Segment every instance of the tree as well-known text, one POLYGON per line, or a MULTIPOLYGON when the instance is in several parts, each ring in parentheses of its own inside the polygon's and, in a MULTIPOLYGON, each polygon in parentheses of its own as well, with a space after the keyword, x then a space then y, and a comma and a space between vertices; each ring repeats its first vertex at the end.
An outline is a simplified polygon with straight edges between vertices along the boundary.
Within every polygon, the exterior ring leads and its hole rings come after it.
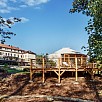
POLYGON ((40 65, 42 65, 43 61, 42 60, 44 56, 45 55, 36 55, 36 63, 40 65))
POLYGON ((52 67, 56 66, 56 62, 55 62, 52 60, 48 58, 48 53, 45 54, 47 55, 41 54, 43 55, 36 55, 36 62, 38 65, 42 65, 43 63, 43 57, 44 59, 44 63, 46 67, 47 69, 47 67, 51 67, 54 66, 52 67))
POLYGON ((17 34, 13 34, 15 33, 9 31, 8 29, 10 29, 12 25, 16 23, 16 22, 20 22, 22 20, 18 18, 13 17, 15 18, 6 19, 0 16, 0 30, 1 40, 0 40, 3 45, 4 43, 6 38, 9 38, 10 39, 12 34, 13 35, 15 36, 17 34))
POLYGON ((97 62, 102 63, 102 0, 74 0, 72 5, 73 7, 74 8, 70 9, 70 13, 74 13, 76 12, 80 13, 81 12, 82 14, 86 14, 85 15, 90 17, 90 20, 88 21, 88 25, 89 26, 85 27, 85 29, 87 32, 89 36, 88 41, 88 47, 84 47, 88 52, 89 57, 90 55, 90 61, 93 62, 97 62))

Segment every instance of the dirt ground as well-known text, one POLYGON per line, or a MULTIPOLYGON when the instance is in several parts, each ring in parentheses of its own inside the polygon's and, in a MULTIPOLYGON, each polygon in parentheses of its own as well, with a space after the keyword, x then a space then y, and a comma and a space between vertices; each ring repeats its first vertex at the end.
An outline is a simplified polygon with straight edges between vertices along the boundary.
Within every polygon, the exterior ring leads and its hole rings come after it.
POLYGON ((49 96, 60 97, 65 97, 77 99, 88 100, 95 102, 102 102, 102 77, 96 76, 93 81, 88 74, 87 77, 79 75, 81 77, 78 77, 78 82, 75 82, 75 77, 71 76, 68 76, 68 73, 64 73, 67 74, 67 77, 63 75, 61 79, 61 84, 56 83, 58 82, 57 76, 52 73, 51 75, 49 74, 46 75, 46 78, 45 83, 42 83, 42 78, 40 74, 35 75, 33 79, 33 82, 29 82, 29 75, 27 74, 17 74, 7 75, 7 76, 0 74, 0 76, 5 76, 2 80, 0 78, 0 95, 1 97, 5 95, 8 97, 4 98, 1 98, 0 102, 47 102, 51 101, 56 102, 78 102, 77 100, 71 101, 60 99, 56 99, 52 100, 46 98, 48 97, 34 97, 37 95, 49 96), (29 97, 24 97, 27 96, 29 97), (16 97, 17 96, 19 97, 16 97))

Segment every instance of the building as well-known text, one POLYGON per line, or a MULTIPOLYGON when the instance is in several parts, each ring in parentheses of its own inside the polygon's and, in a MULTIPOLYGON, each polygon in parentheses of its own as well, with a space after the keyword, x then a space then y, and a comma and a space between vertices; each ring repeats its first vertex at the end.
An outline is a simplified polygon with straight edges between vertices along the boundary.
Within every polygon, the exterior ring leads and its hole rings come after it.
POLYGON ((30 59, 35 59, 36 58, 36 54, 35 53, 31 51, 27 51, 23 50, 18 47, 12 46, 13 45, 0 44, 0 64, 5 64, 5 63, 9 64, 13 64, 16 65, 14 64, 19 65, 17 64, 22 65, 29 65, 30 63, 30 59))
POLYGON ((85 64, 86 64, 87 56, 86 55, 76 51, 69 48, 63 48, 57 51, 52 54, 50 54, 49 53, 48 58, 51 59, 56 62, 57 65, 57 67, 59 62, 58 61, 59 58, 61 62, 60 62, 62 66, 62 64, 69 65, 73 65, 75 68, 75 60, 77 57, 77 61, 78 65, 85 64))

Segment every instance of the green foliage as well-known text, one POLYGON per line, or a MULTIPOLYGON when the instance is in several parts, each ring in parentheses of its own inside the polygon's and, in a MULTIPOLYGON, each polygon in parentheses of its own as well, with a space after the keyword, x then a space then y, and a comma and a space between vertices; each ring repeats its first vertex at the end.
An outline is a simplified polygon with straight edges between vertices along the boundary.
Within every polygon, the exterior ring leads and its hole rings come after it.
POLYGON ((8 74, 12 74, 19 73, 23 73, 25 71, 14 69, 8 68, 7 70, 8 74))
POLYGON ((4 73, 12 74, 19 73, 26 73, 28 71, 21 70, 18 68, 19 69, 13 68, 11 68, 7 65, 9 64, 5 64, 3 68, 1 69, 4 70, 4 73))
POLYGON ((56 66, 56 62, 55 62, 52 60, 48 60, 48 65, 55 67, 56 66))
POLYGON ((4 64, 3 69, 5 72, 6 73, 8 73, 8 68, 9 70, 8 64, 4 64))
POLYGON ((10 29, 12 25, 16 22, 20 22, 22 20, 18 18, 14 18, 16 17, 10 19, 6 19, 0 16, 0 34, 2 38, 1 41, 2 44, 4 44, 6 38, 10 39, 12 34, 13 35, 15 35, 13 36, 17 35, 12 32, 8 31, 8 29, 10 29))
POLYGON ((42 65, 43 61, 43 57, 44 58, 44 62, 45 66, 49 67, 52 66, 56 66, 56 64, 53 60, 49 60, 47 56, 48 54, 44 55, 36 55, 36 63, 40 65, 42 65))
POLYGON ((8 64, 4 64, 4 67, 5 69, 8 68, 8 64))
POLYGON ((36 63, 40 65, 42 65, 42 60, 44 55, 36 55, 36 63))
POLYGON ((84 47, 87 52, 88 50, 88 54, 90 57, 90 61, 93 62, 97 62, 98 64, 98 61, 101 66, 102 60, 102 0, 74 0, 73 3, 73 7, 70 11, 70 13, 81 12, 81 13, 87 15, 85 16, 90 16, 90 20, 88 21, 88 25, 89 26, 85 27, 85 29, 87 32, 89 36, 88 41, 88 47, 84 47))

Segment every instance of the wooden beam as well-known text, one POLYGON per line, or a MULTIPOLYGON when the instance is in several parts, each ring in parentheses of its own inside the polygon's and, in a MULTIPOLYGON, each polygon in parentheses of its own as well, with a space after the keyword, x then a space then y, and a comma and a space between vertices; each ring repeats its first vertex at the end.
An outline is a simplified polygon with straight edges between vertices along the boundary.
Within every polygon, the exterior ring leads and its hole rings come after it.
POLYGON ((58 66, 59 64, 58 69, 58 83, 60 83, 60 59, 58 59, 58 66))
POLYGON ((58 75, 59 75, 57 71, 54 70, 54 72, 58 75))
POLYGON ((83 56, 81 54, 81 66, 83 63, 83 56))
POLYGON ((78 80, 78 73, 77 69, 78 71, 77 61, 77 57, 75 55, 75 61, 76 69, 76 73, 75 76, 77 82, 78 80))
POLYGON ((61 55, 60 62, 61 67, 62 65, 62 57, 61 55))
POLYGON ((61 76, 66 70, 65 70, 61 72, 60 75, 61 76))
POLYGON ((43 61, 42 66, 42 76, 43 84, 45 81, 45 77, 44 66, 45 66, 44 62, 45 62, 43 57, 42 61, 43 59, 42 63, 43 61))
POLYGON ((32 81, 32 74, 33 76, 32 67, 32 59, 30 59, 30 81, 32 81))
POLYGON ((65 61, 65 53, 64 55, 64 63, 65 61))
POLYGON ((68 63, 70 66, 70 57, 69 59, 70 55, 68 53, 68 63))

